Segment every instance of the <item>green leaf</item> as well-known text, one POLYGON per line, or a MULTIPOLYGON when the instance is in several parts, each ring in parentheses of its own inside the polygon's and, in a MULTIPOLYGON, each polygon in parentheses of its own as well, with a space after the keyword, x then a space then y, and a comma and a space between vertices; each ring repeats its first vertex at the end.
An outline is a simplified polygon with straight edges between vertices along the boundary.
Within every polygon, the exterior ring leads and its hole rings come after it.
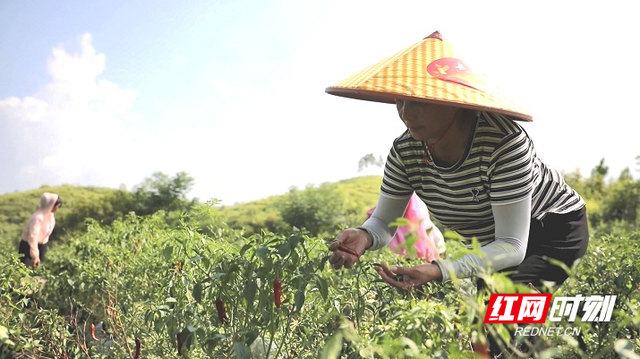
POLYGON ((298 252, 294 251, 292 251, 290 257, 290 263, 297 265, 295 266, 299 265, 300 261, 300 258, 298 252))
POLYGON ((331 336, 325 345, 320 355, 320 359, 338 359, 342 348, 343 337, 341 332, 338 332, 331 336))
POLYGON ((498 334, 503 341, 505 343, 509 343, 511 338, 510 334, 508 330, 504 325, 498 324, 496 327, 498 334))
POLYGON ((200 303, 202 300, 203 287, 200 281, 194 285, 194 286, 192 294, 196 302, 200 303))
POLYGON ((323 257, 318 264, 318 268, 317 266, 318 271, 322 271, 323 270, 325 266, 327 261, 328 261, 331 256, 332 255, 327 255, 323 257))
POLYGON ((328 284, 326 280, 318 276, 315 277, 316 281, 317 287, 323 299, 326 300, 328 297, 328 284))
POLYGON ((164 258, 167 260, 169 260, 170 259, 174 249, 173 246, 168 246, 164 248, 162 253, 164 258))
POLYGON ((253 243, 247 243, 241 248, 239 253, 242 257, 246 251, 251 248, 253 248, 253 243))
POLYGON ((634 344, 627 339, 617 339, 614 344, 615 351, 619 354, 621 358, 628 359, 640 359, 640 355, 636 354, 634 351, 634 344))
POLYGON ((257 290, 257 285, 255 281, 251 281, 247 283, 246 283, 244 288, 243 291, 243 296, 247 303, 248 309, 254 308, 253 307, 253 306, 257 290))
POLYGON ((5 327, 0 325, 0 346, 14 346, 15 344, 14 342, 9 339, 9 330, 5 327))
POLYGON ((8 329, 5 327, 0 325, 0 340, 5 339, 7 339, 9 337, 8 333, 9 333, 8 329))
POLYGON ((243 342, 235 342, 234 345, 234 351, 236 358, 241 359, 250 359, 252 358, 252 354, 250 348, 243 342))
POLYGON ((290 248, 293 252, 300 242, 301 238, 297 235, 293 235, 289 240, 290 248))
POLYGON ((256 339, 259 336, 259 332, 256 330, 250 330, 244 337, 244 341, 246 345, 250 346, 256 339))
POLYGON ((296 310, 300 311, 299 310, 303 307, 305 300, 305 292, 302 290, 298 290, 297 292, 296 290, 295 297, 294 295, 296 310))
POLYGON ((258 257, 259 258, 264 261, 266 260, 268 256, 269 250, 267 247, 261 246, 257 248, 256 249, 256 254, 258 257))
POLYGON ((400 217, 396 219, 396 220, 389 224, 389 227, 395 227, 406 226, 410 225, 410 224, 409 220, 403 217, 400 217))
POLYGON ((291 247, 289 243, 288 242, 284 242, 278 246, 278 255, 279 253, 280 257, 284 257, 290 253, 291 249, 291 247))
POLYGON ((443 234, 445 241, 448 240, 453 240, 460 241, 464 239, 465 238, 455 232, 449 230, 445 230, 445 231, 443 234))
POLYGON ((415 342, 410 339, 406 337, 402 337, 398 339, 404 349, 404 353, 402 354, 409 355, 415 355, 419 354, 420 351, 417 346, 415 342))

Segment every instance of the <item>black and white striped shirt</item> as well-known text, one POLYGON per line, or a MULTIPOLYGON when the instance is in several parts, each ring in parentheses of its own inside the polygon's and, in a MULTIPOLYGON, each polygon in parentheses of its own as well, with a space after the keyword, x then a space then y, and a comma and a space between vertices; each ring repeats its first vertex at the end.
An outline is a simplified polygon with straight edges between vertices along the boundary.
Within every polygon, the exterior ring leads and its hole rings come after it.
POLYGON ((443 225, 468 239, 475 237, 484 245, 495 239, 494 221, 491 204, 509 204, 522 199, 532 192, 532 209, 531 218, 540 220, 548 213, 568 213, 582 208, 585 204, 581 196, 567 184, 557 171, 548 167, 537 156, 531 139, 519 124, 505 116, 486 112, 478 112, 475 131, 462 159, 452 167, 446 168, 424 163, 424 144, 412 138, 408 130, 395 140, 387 158, 381 190, 382 195, 392 198, 408 198, 413 191, 425 202, 432 215, 443 225))

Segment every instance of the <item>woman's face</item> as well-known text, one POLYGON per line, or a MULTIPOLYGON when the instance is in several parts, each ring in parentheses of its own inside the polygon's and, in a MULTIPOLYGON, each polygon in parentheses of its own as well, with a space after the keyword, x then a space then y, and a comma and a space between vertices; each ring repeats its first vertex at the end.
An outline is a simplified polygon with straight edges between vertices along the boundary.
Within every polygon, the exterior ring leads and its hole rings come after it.
POLYGON ((423 141, 434 140, 453 119, 458 108, 450 106, 403 100, 396 100, 396 104, 399 116, 405 125, 409 130, 414 139, 423 141))

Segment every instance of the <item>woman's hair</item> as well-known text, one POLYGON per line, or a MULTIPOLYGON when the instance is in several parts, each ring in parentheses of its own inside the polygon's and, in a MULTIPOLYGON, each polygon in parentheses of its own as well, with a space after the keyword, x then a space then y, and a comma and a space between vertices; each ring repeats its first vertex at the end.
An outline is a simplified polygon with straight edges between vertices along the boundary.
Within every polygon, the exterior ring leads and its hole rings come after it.
POLYGON ((59 196, 54 204, 54 207, 59 206, 57 207, 61 207, 63 203, 62 199, 59 196))

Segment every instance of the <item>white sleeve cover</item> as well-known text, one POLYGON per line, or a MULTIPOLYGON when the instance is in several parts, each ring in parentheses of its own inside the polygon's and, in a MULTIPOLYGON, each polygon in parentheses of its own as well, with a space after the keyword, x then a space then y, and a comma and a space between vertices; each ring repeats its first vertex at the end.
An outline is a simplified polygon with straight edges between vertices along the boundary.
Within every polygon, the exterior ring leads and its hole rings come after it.
POLYGON ((376 207, 370 218, 368 219, 358 228, 366 231, 371 235, 373 242, 372 246, 367 250, 374 250, 387 246, 396 231, 398 227, 389 227, 390 223, 395 222, 398 218, 403 217, 404 213, 409 202, 410 196, 401 199, 389 198, 381 193, 376 207))
POLYGON ((488 269, 490 265, 493 270, 497 271, 519 265, 524 259, 527 247, 531 217, 531 191, 528 196, 515 202, 507 204, 491 204, 495 223, 495 241, 481 247, 482 252, 487 256, 482 257, 476 254, 468 254, 456 260, 435 260, 442 272, 442 282, 452 279, 450 273, 454 273, 457 278, 464 278, 476 275, 479 268, 488 269))

